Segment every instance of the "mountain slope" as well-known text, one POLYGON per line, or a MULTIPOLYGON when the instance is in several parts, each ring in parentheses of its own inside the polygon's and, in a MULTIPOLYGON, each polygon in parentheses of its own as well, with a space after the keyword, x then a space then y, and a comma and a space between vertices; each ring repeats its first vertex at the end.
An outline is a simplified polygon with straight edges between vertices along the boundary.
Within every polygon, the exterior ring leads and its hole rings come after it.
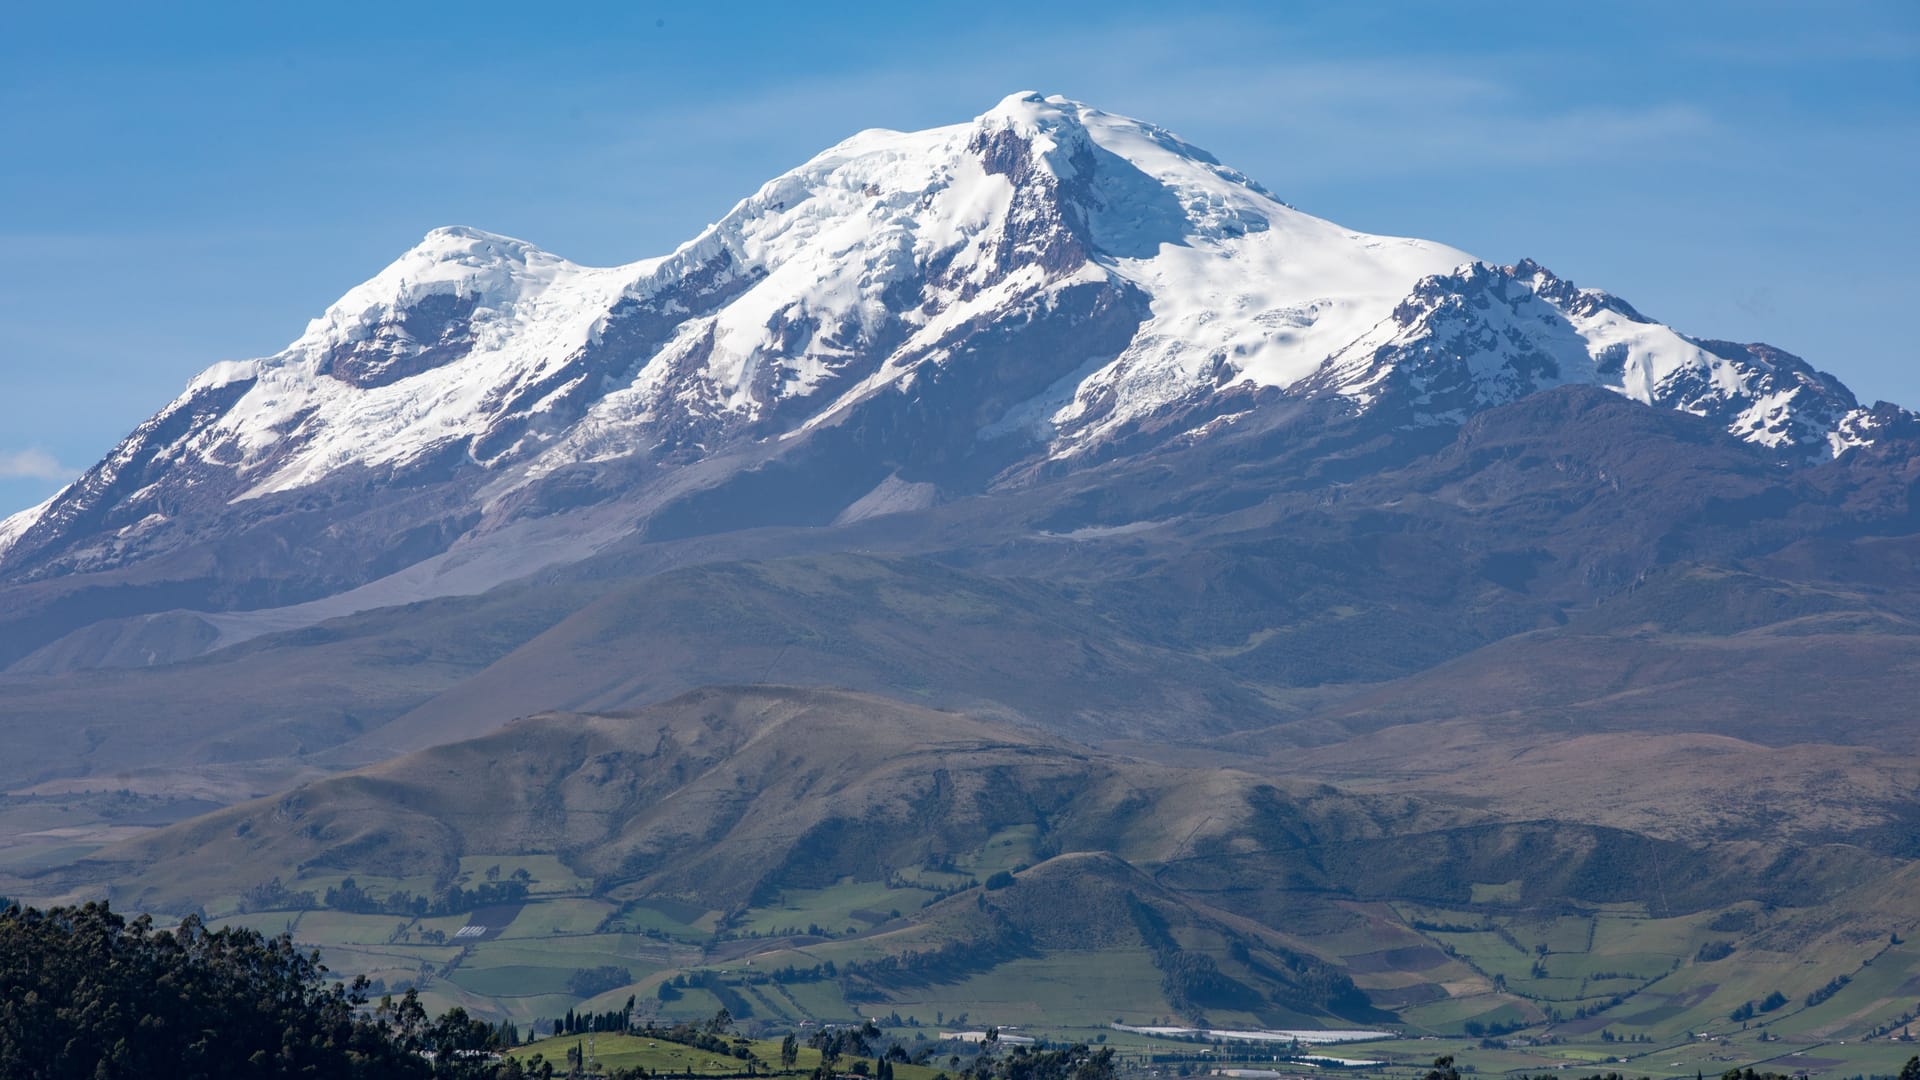
MULTIPOLYGON (((977 847, 1002 830, 1046 820, 1055 850, 1110 850, 1139 861, 1164 862, 1201 838, 1233 835, 1255 811, 1235 804, 1272 785, 1252 775, 1193 774, 1093 752, 1084 746, 970 717, 842 691, 754 687, 703 689, 633 713, 545 715, 518 722, 481 738, 438 746, 162 830, 74 868, 78 878, 128 880, 125 870, 154 871, 141 904, 177 904, 223 891, 216 881, 261 871, 304 873, 330 867, 392 877, 453 872, 463 851, 553 851, 620 894, 691 897, 720 909, 746 903, 765 889, 823 887, 851 874, 864 881, 977 847), (1165 812, 1147 816, 1142 798, 1165 812)), ((1350 814, 1333 792, 1306 785, 1295 796, 1301 808, 1326 806, 1324 833, 1362 840, 1382 838, 1386 816, 1445 825, 1461 818, 1390 800, 1373 813, 1350 814)))
POLYGON ((1683 702, 1701 728, 1770 743, 1815 740, 1906 747, 1920 589, 1913 479, 1873 447, 1811 468, 1784 469, 1767 449, 1718 437, 1711 422, 1590 387, 1561 387, 1479 413, 1463 426, 1399 431, 1341 415, 1243 423, 1197 444, 1090 467, 1025 487, 831 527, 767 528, 659 542, 637 537, 594 558, 474 597, 399 606, 264 635, 187 661, 231 615, 116 619, 73 632, 0 676, 6 730, 20 734, 4 774, 11 785, 137 769, 195 774, 241 761, 339 766, 475 735, 530 712, 631 709, 703 685, 770 681, 846 687, 990 714, 1072 737, 1187 742, 1254 728, 1292 745, 1337 739, 1406 717, 1448 711, 1558 717, 1593 730, 1672 729, 1662 707, 1683 702))
POLYGON ((1059 98, 1016 93, 971 122, 919 132, 864 131, 768 184, 670 255, 611 268, 583 268, 523 242, 467 228, 441 229, 339 301, 274 357, 218 364, 62 494, 0 524, 0 660, 11 661, 95 620, 181 609, 214 613, 296 608, 266 621, 282 628, 377 606, 477 592, 544 567, 575 562, 635 534, 659 539, 779 524, 812 526, 900 512, 1203 440, 1320 396, 1402 428, 1459 423, 1479 410, 1566 382, 1605 385, 1638 401, 1704 415, 1735 436, 1801 461, 1880 441, 1906 414, 1860 408, 1843 385, 1779 350, 1684 338, 1607 294, 1577 288, 1530 263, 1494 268, 1438 243, 1362 235, 1303 213, 1166 131, 1059 98))

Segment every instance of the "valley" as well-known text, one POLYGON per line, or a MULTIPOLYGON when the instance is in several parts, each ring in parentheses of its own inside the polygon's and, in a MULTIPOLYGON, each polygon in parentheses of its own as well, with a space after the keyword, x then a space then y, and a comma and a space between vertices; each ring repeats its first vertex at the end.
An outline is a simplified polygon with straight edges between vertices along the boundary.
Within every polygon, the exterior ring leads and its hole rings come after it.
POLYGON ((635 713, 543 716, 122 840, 29 881, 79 894, 105 885, 117 906, 201 911, 218 925, 245 925, 320 949, 338 975, 522 1024, 636 1002, 658 1022, 700 1021, 723 1007, 750 1031, 880 1016, 903 1038, 973 1023, 1074 1040, 1130 1038, 1134 1053, 1178 1059, 1193 1043, 1111 1028, 1196 1024, 1233 1030, 1383 1025, 1405 1040, 1359 1044, 1367 1059, 1420 1066, 1443 1049, 1512 1070, 1620 1060, 1654 1076, 1801 1052, 1819 1073, 1895 1054, 1920 978, 1911 856, 1798 835, 1769 807, 1791 802, 1834 806, 1804 826, 1831 836, 1867 833, 1911 795, 1911 770, 1854 752, 1694 738, 1677 747, 1601 735, 1525 751, 1442 724, 1396 740, 1393 729, 1272 761, 1228 765, 1200 746, 1170 765, 860 694, 766 687, 701 691, 635 713), (1611 740, 1634 752, 1637 799, 1670 808, 1687 791, 1717 816, 1677 823, 1569 782, 1570 760, 1589 773, 1611 740), (1831 778, 1895 770, 1833 805, 1831 778), (1704 753, 1737 803, 1694 783, 1704 753), (1728 1018, 1777 992, 1787 1003, 1737 1022, 1728 1018), (1366 777, 1343 777, 1342 755, 1367 761, 1366 777), (1852 1053, 1796 1050, 1847 1042, 1852 1053))

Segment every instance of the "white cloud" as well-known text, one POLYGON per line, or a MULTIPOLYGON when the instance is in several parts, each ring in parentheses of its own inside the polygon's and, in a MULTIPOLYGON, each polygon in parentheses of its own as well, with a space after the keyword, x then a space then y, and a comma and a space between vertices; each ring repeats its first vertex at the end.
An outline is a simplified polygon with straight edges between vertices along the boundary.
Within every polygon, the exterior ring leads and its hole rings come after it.
POLYGON ((78 471, 61 464, 51 453, 35 448, 17 451, 0 451, 0 479, 25 479, 63 481, 71 478, 78 471))

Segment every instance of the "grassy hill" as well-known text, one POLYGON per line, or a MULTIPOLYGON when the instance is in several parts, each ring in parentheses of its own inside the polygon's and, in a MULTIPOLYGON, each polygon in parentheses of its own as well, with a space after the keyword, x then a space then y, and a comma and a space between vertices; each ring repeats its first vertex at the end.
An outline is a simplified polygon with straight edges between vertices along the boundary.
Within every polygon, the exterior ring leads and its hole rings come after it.
POLYGON ((1745 1060, 1783 1040, 1857 1043, 1920 1005, 1918 864, 1891 846, 1846 841, 1897 821, 1913 762, 1836 747, 1773 748, 1698 735, 1644 751, 1633 790, 1608 793, 1581 763, 1630 752, 1606 740, 1514 742, 1496 726, 1428 725, 1313 750, 1249 755, 1194 749, 1156 761, 986 720, 843 691, 759 687, 703 690, 635 712, 546 715, 141 834, 78 864, 30 878, 41 892, 109 892, 119 906, 206 911, 322 947, 336 971, 424 989, 429 1002, 527 1021, 638 998, 660 1019, 703 1019, 724 1006, 748 1025, 898 1016, 908 1030, 990 1022, 1092 1039, 1116 1021, 1266 1028, 1384 1025, 1539 1067, 1565 1065, 1555 1054, 1667 1053, 1700 1067, 1694 1035, 1707 1030, 1745 1060), (1798 838, 1778 820, 1776 799, 1811 799, 1841 776, 1862 778, 1850 796, 1827 795, 1818 835, 1798 838), (1716 818, 1702 830, 1654 814, 1687 791, 1716 818), (324 900, 349 877, 371 909, 341 911, 324 900), (1739 1023, 1729 1017, 1778 991, 1790 1004, 1739 1023), (378 908, 402 889, 433 910, 378 908), (477 899, 502 883, 518 883, 506 903, 477 899), (617 985, 582 978, 612 967, 617 985))

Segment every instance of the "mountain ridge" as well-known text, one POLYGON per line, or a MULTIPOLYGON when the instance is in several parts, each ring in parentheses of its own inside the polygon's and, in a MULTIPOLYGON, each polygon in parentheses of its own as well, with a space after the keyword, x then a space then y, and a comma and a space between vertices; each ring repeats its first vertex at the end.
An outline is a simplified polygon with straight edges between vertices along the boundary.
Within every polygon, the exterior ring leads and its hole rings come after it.
MULTIPOLYGON (((895 484, 915 506, 1216 433, 1279 400, 1325 396, 1405 425, 1456 424, 1476 411, 1561 382, 1596 382, 1641 401, 1708 415, 1735 435, 1797 457, 1828 456, 1872 441, 1905 410, 1861 408, 1842 384, 1777 349, 1684 338, 1607 294, 1577 288, 1527 260, 1502 269, 1428 242, 1364 235, 1301 213, 1167 131, 1057 97, 1020 92, 968 123, 919 132, 863 131, 766 185, 672 254, 609 268, 584 268, 518 240, 463 226, 441 228, 333 305, 281 354, 209 367, 182 395, 52 501, 0 522, 0 581, 29 584, 162 565, 192 546, 256 534, 334 565, 400 569, 443 554, 474 568, 489 547, 526 546, 526 522, 614 502, 622 506, 555 559, 576 559, 696 492, 727 483, 825 438, 817 471, 846 471, 827 457, 890 465, 811 513, 826 521, 895 484)), ((286 581, 253 590, 210 584, 187 609, 274 607, 342 592, 381 575, 348 569, 344 578, 261 569, 286 581)))

